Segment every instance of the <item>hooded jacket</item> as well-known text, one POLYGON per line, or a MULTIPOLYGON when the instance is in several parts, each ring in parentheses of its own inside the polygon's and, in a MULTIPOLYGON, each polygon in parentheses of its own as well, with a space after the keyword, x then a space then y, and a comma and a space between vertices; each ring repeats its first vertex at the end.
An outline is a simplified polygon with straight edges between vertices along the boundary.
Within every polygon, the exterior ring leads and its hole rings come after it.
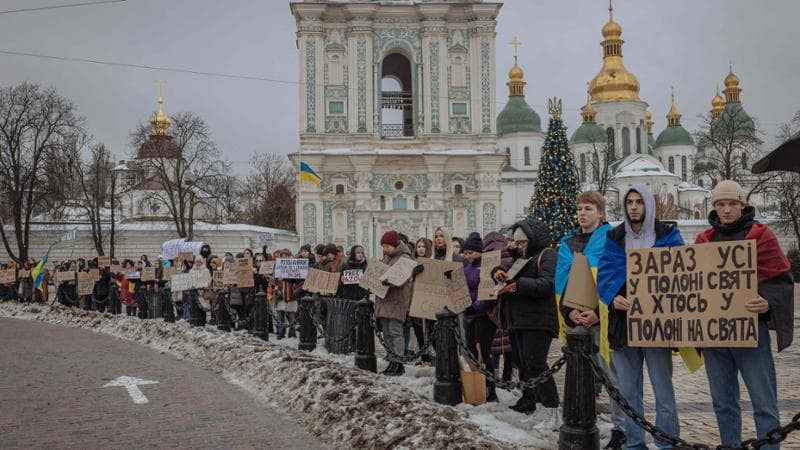
POLYGON ((711 211, 708 219, 711 227, 697 236, 696 243, 717 242, 739 240, 756 240, 757 247, 758 294, 767 300, 770 308, 767 312, 760 315, 759 320, 766 323, 769 329, 776 330, 777 348, 779 352, 792 343, 794 322, 794 284, 788 259, 780 248, 776 237, 769 227, 756 221, 754 208, 748 206, 743 211, 742 217, 730 225, 722 224, 716 211, 711 211))
MULTIPOLYGON (((377 297, 375 304, 375 316, 378 318, 392 319, 401 321, 405 321, 407 315, 410 307, 413 285, 413 280, 410 280, 402 286, 398 287, 391 286, 384 298, 377 297)), ((405 243, 401 242, 399 246, 394 249, 394 251, 383 256, 382 262, 390 266, 394 265, 400 258, 407 258, 411 259, 411 251, 405 243)))
POLYGON ((609 322, 608 339, 612 349, 621 349, 627 347, 627 312, 613 308, 612 303, 617 295, 626 296, 627 257, 626 250, 640 248, 684 246, 684 242, 677 228, 661 222, 655 218, 655 199, 648 187, 636 183, 628 189, 623 198, 627 199, 631 192, 637 192, 642 196, 645 206, 645 212, 641 230, 638 234, 633 233, 629 217, 626 211, 624 222, 608 232, 604 247, 599 261, 597 277, 598 292, 601 300, 609 307, 609 322), (652 242, 648 245, 643 245, 652 242))
MULTIPOLYGON (((368 296, 368 291, 357 284, 342 284, 340 291, 342 298, 354 300, 360 300, 368 296)), ((357 262, 355 259, 356 248, 364 248, 358 245, 354 245, 350 250, 348 259, 342 270, 361 270, 362 274, 367 268, 367 262, 366 255, 361 262, 357 262)))
MULTIPOLYGON (((533 219, 525 219, 515 224, 511 230, 521 228, 528 238, 528 243, 525 254, 530 260, 515 278, 518 290, 501 295, 500 316, 502 328, 509 330, 545 331, 552 337, 556 337, 558 330, 557 310, 554 295, 554 280, 556 257, 556 252, 549 247, 551 242, 550 232, 547 226, 543 223, 533 219)), ((505 270, 509 269, 512 264, 504 264, 500 266, 505 270)))

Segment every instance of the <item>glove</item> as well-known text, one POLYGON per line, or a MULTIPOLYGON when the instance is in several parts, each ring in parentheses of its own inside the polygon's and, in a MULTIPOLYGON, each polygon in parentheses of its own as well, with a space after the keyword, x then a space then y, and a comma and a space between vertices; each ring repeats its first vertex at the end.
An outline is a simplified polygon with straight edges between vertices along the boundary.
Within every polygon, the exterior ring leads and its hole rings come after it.
POLYGON ((513 282, 508 284, 504 287, 498 291, 498 296, 507 293, 511 293, 516 292, 517 288, 517 282, 513 282))
POLYGON ((448 280, 452 279, 452 276, 453 270, 448 270, 443 273, 443 274, 448 280))
POLYGON ((412 271, 412 279, 416 279, 416 277, 424 271, 424 267, 421 263, 420 265, 415 266, 413 270, 412 271))
POLYGON ((508 277, 507 273, 503 270, 497 270, 494 275, 494 280, 500 282, 505 281, 508 277))
POLYGON ((385 286, 391 286, 391 284, 387 281, 389 280, 385 280, 381 281, 381 284, 385 286))

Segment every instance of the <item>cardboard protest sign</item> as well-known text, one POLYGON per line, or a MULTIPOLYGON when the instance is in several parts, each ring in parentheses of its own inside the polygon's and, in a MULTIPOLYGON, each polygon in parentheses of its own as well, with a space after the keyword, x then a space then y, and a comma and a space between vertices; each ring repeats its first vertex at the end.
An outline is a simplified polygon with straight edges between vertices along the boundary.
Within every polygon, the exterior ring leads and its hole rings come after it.
POLYGON ((486 252, 481 255, 480 279, 478 289, 477 300, 496 300, 497 296, 495 290, 496 285, 491 275, 492 269, 501 265, 501 252, 499 251, 486 252))
POLYGON ((692 245, 680 247, 629 250, 627 257, 627 299, 632 303, 628 314, 628 342, 631 347, 758 347, 758 314, 749 312, 744 307, 745 302, 758 296, 757 289, 756 241, 746 240, 692 245))
POLYGON ((121 265, 117 264, 110 266, 110 271, 113 275, 114 274, 122 273, 123 270, 121 265))
POLYGON ((568 307, 582 311, 589 311, 597 308, 599 299, 594 278, 586 256, 582 253, 578 252, 573 254, 573 260, 565 292, 560 301, 568 307))
POLYGON ((235 281, 237 286, 241 288, 247 288, 254 287, 254 274, 250 271, 246 271, 236 270, 235 273, 235 281))
POLYGON ((223 266, 223 285, 229 286, 236 285, 237 281, 237 275, 235 263, 229 263, 225 262, 223 266))
POLYGON ((211 276, 208 270, 198 270, 180 274, 176 273, 172 275, 171 286, 172 291, 182 291, 194 289, 201 289, 208 288, 211 283, 211 276))
POLYGON ((343 270, 341 278, 343 285, 348 285, 359 284, 363 275, 364 275, 364 271, 360 269, 353 269, 349 270, 343 270))
POLYGON ((27 278, 31 278, 31 271, 29 270, 19 270, 18 273, 18 278, 21 279, 27 278))
POLYGON ((305 279, 307 276, 309 268, 308 259, 302 258, 279 258, 275 260, 274 274, 275 278, 286 279, 305 279))
POLYGON ((75 281, 76 272, 72 271, 58 271, 60 272, 56 272, 56 283, 60 284, 66 282, 75 281))
POLYGON ((411 278, 413 270, 418 264, 415 260, 408 258, 400 258, 392 265, 380 279, 380 281, 386 281, 393 286, 399 287, 406 283, 411 278))
POLYGON ((262 261, 259 268, 259 274, 264 275, 272 275, 274 271, 275 263, 274 259, 269 261, 262 261))
POLYGON ((193 263, 194 261, 194 256, 192 252, 180 252, 176 258, 175 259, 175 263, 182 267, 184 261, 189 261, 187 262, 193 263))
POLYGON ((111 264, 111 257, 109 256, 98 256, 98 266, 101 267, 109 267, 111 264))
POLYGON ((303 290, 322 295, 334 295, 337 293, 339 284, 340 273, 336 272, 329 272, 311 268, 308 271, 308 275, 303 285, 303 290))
POLYGON ((85 295, 91 295, 93 292, 95 282, 91 279, 91 275, 87 272, 77 272, 77 294, 82 296, 85 295))
POLYGON ((91 280, 96 283, 100 281, 101 277, 100 272, 100 270, 96 268, 93 268, 89 270, 89 275, 91 280))
POLYGON ((507 276, 506 281, 497 284, 494 291, 495 295, 503 288, 515 279, 515 278, 523 268, 527 265, 530 260, 530 258, 527 259, 519 258, 511 266, 507 272, 506 270, 507 276))
POLYGON ((223 289, 224 287, 224 271, 218 270, 219 271, 214 271, 212 275, 212 287, 218 289, 223 289))
POLYGON ((4 270, 0 271, 0 284, 10 284, 15 282, 17 274, 16 274, 15 270, 4 270))
POLYGON ((237 272, 247 272, 252 274, 253 265, 252 258, 248 257, 244 257, 242 258, 236 258, 235 263, 237 272))
POLYGON ((144 267, 141 272, 141 278, 140 276, 141 281, 145 282, 150 281, 156 281, 156 268, 154 267, 144 267))
POLYGON ((176 273, 176 269, 173 267, 167 267, 162 269, 162 279, 163 281, 167 281, 171 280, 173 274, 176 273))
POLYGON ((416 276, 409 316, 436 320, 435 315, 445 307, 458 314, 468 307, 471 303, 462 264, 454 262, 440 261, 427 258, 421 258, 416 261, 424 267, 423 272, 416 276), (450 279, 444 274, 451 270, 450 279))
POLYGON ((377 296, 377 297, 384 298, 388 292, 389 286, 383 285, 380 279, 385 273, 391 267, 381 261, 375 260, 368 263, 367 268, 360 281, 359 286, 369 291, 377 296))

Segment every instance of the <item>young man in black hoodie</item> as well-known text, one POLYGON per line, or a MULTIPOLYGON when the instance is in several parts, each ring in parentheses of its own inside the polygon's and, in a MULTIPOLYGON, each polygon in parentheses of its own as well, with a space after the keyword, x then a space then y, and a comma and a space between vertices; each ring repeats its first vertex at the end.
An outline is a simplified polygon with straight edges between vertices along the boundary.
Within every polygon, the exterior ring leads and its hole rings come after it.
MULTIPOLYGON (((769 227, 756 221, 754 208, 747 205, 745 193, 739 184, 728 179, 718 183, 712 192, 712 205, 714 209, 708 219, 711 226, 697 237, 696 243, 748 240, 756 240, 757 256, 758 297, 743 304, 748 311, 759 314, 758 348, 708 348, 703 351, 704 360, 722 445, 736 447, 741 446, 741 416, 739 374, 744 381, 753 407, 753 415, 758 438, 764 438, 768 431, 780 425, 777 396, 777 380, 771 348, 769 329, 776 329, 778 352, 791 345, 793 337, 794 315, 794 285, 788 260, 779 245, 776 237, 769 227)), ((761 447, 767 449, 778 449, 779 445, 761 447)))

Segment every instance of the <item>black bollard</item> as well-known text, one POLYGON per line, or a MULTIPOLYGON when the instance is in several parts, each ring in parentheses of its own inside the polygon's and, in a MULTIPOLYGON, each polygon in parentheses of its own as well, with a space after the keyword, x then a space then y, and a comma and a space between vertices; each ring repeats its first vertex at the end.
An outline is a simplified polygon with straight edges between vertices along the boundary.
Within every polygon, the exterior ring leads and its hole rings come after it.
POLYGON ((266 329, 267 319, 267 309, 268 307, 266 299, 266 295, 263 291, 260 291, 255 294, 254 306, 253 304, 254 311, 253 318, 254 322, 253 327, 253 336, 264 340, 268 340, 268 334, 266 329))
POLYGON ((370 319, 373 309, 372 303, 366 297, 356 303, 356 319, 357 323, 356 332, 356 344, 355 367, 377 373, 377 369, 375 353, 374 330, 370 319))
POLYGON ((300 336, 298 350, 312 351, 316 348, 317 334, 314 322, 312 317, 313 311, 313 298, 309 296, 305 296, 301 300, 299 312, 300 336))
POLYGON ((436 315, 436 352, 435 367, 436 379, 433 394, 435 402, 448 405, 458 405, 462 400, 462 389, 461 385, 457 343, 453 333, 458 332, 457 323, 458 316, 446 307, 436 315))
POLYGON ((204 320, 201 319, 201 315, 206 313, 200 309, 198 302, 198 291, 195 289, 191 289, 193 290, 184 291, 184 302, 188 302, 189 310, 189 316, 188 323, 192 326, 199 326, 204 325, 204 320))
POLYGON ((229 313, 228 296, 227 292, 221 289, 218 293, 216 317, 216 325, 219 330, 230 332, 231 330, 231 317, 229 313))
POLYGON ((176 321, 174 307, 171 296, 171 292, 170 288, 162 288, 160 291, 162 307, 163 317, 164 322, 173 323, 176 321))
POLYGON ((121 307, 119 291, 119 286, 115 283, 111 283, 108 300, 108 306, 110 314, 118 315, 121 311, 121 307))
POLYGON ((567 332, 566 370, 564 387, 563 422, 559 432, 559 450, 580 449, 600 449, 599 433, 596 424, 596 405, 594 375, 590 361, 583 355, 592 353, 593 345, 593 338, 589 331, 580 325, 567 332))

